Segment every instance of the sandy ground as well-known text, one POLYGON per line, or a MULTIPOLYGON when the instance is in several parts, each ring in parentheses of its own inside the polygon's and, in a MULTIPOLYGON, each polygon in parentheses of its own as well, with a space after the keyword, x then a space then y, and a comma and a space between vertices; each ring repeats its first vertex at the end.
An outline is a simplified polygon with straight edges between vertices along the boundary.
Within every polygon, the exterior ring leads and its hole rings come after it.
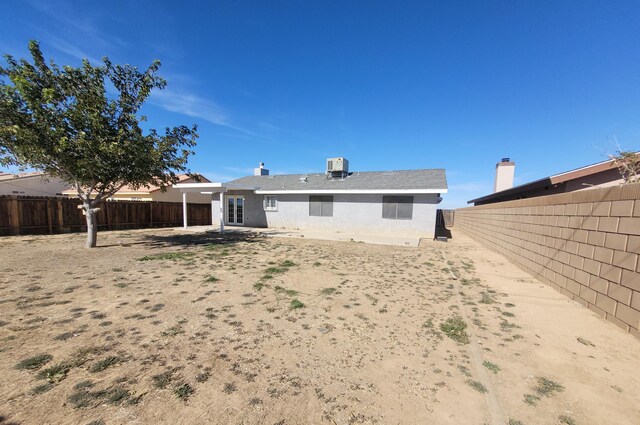
POLYGON ((82 250, 84 235, 3 238, 0 248, 0 423, 4 424, 352 424, 640 424, 640 341, 532 278, 458 232, 449 243, 427 243, 419 248, 244 235, 193 234, 174 231, 155 230, 101 233, 97 250, 82 250))

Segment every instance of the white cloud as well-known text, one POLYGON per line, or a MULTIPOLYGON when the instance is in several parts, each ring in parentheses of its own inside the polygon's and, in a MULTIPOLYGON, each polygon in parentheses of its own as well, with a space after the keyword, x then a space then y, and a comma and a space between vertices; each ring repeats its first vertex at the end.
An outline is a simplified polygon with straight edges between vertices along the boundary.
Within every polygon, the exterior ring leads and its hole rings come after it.
POLYGON ((266 138, 254 132, 235 124, 231 120, 227 111, 223 108, 212 101, 186 92, 177 92, 170 89, 154 92, 150 98, 150 102, 168 111, 182 114, 202 119, 209 122, 256 138, 264 139, 266 138))
POLYGON ((94 66, 99 66, 103 63, 101 60, 88 54, 80 49, 76 46, 72 44, 68 43, 63 40, 53 36, 49 36, 46 43, 53 47, 55 49, 59 51, 67 54, 77 59, 86 59, 94 66))
POLYGON ((195 117, 201 118, 214 124, 225 126, 229 124, 227 113, 224 109, 213 102, 195 95, 182 92, 178 94, 170 89, 166 89, 161 91, 155 91, 150 98, 151 102, 171 112, 175 112, 195 117))

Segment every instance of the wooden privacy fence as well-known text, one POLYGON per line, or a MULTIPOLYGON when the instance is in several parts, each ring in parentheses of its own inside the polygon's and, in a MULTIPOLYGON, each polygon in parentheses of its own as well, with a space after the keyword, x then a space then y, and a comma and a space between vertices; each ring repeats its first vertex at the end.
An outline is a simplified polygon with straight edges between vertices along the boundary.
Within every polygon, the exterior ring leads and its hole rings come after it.
MULTIPOLYGON (((17 235, 65 233, 86 231, 86 222, 82 210, 77 207, 82 204, 78 199, 53 197, 9 196, 0 196, 0 236, 17 235)), ((100 210, 96 215, 99 230, 115 230, 160 227, 176 227, 182 225, 182 204, 171 202, 129 201, 106 201, 99 206, 100 210)), ((211 204, 188 204, 187 217, 190 225, 206 225, 211 224, 211 204)))

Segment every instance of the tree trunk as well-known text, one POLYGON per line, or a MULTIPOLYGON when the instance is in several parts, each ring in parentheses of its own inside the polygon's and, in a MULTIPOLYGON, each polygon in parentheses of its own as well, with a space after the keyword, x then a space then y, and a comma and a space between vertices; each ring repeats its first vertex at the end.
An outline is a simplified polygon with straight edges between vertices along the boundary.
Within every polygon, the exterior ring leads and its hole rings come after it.
POLYGON ((83 203, 83 208, 85 211, 87 227, 87 237, 86 241, 85 248, 94 248, 97 243, 97 226, 96 213, 98 209, 93 207, 92 203, 88 202, 83 203))

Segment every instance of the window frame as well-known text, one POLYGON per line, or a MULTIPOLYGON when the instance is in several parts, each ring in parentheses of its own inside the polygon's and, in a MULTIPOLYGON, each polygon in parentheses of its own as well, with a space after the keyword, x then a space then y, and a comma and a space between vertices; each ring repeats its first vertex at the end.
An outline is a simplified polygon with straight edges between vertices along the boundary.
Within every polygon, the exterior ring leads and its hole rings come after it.
POLYGON ((413 220, 413 214, 414 196, 406 195, 386 195, 382 197, 382 219, 397 220, 413 220), (400 205, 408 205, 408 208, 401 208, 400 205))
POLYGON ((333 195, 309 195, 309 216, 318 217, 333 217, 333 195), (315 210, 319 205, 319 215, 315 210))
POLYGON ((277 195, 265 195, 263 201, 263 207, 264 211, 278 211, 278 204, 277 195), (273 202, 272 206, 269 206, 268 198, 273 200, 273 202))

